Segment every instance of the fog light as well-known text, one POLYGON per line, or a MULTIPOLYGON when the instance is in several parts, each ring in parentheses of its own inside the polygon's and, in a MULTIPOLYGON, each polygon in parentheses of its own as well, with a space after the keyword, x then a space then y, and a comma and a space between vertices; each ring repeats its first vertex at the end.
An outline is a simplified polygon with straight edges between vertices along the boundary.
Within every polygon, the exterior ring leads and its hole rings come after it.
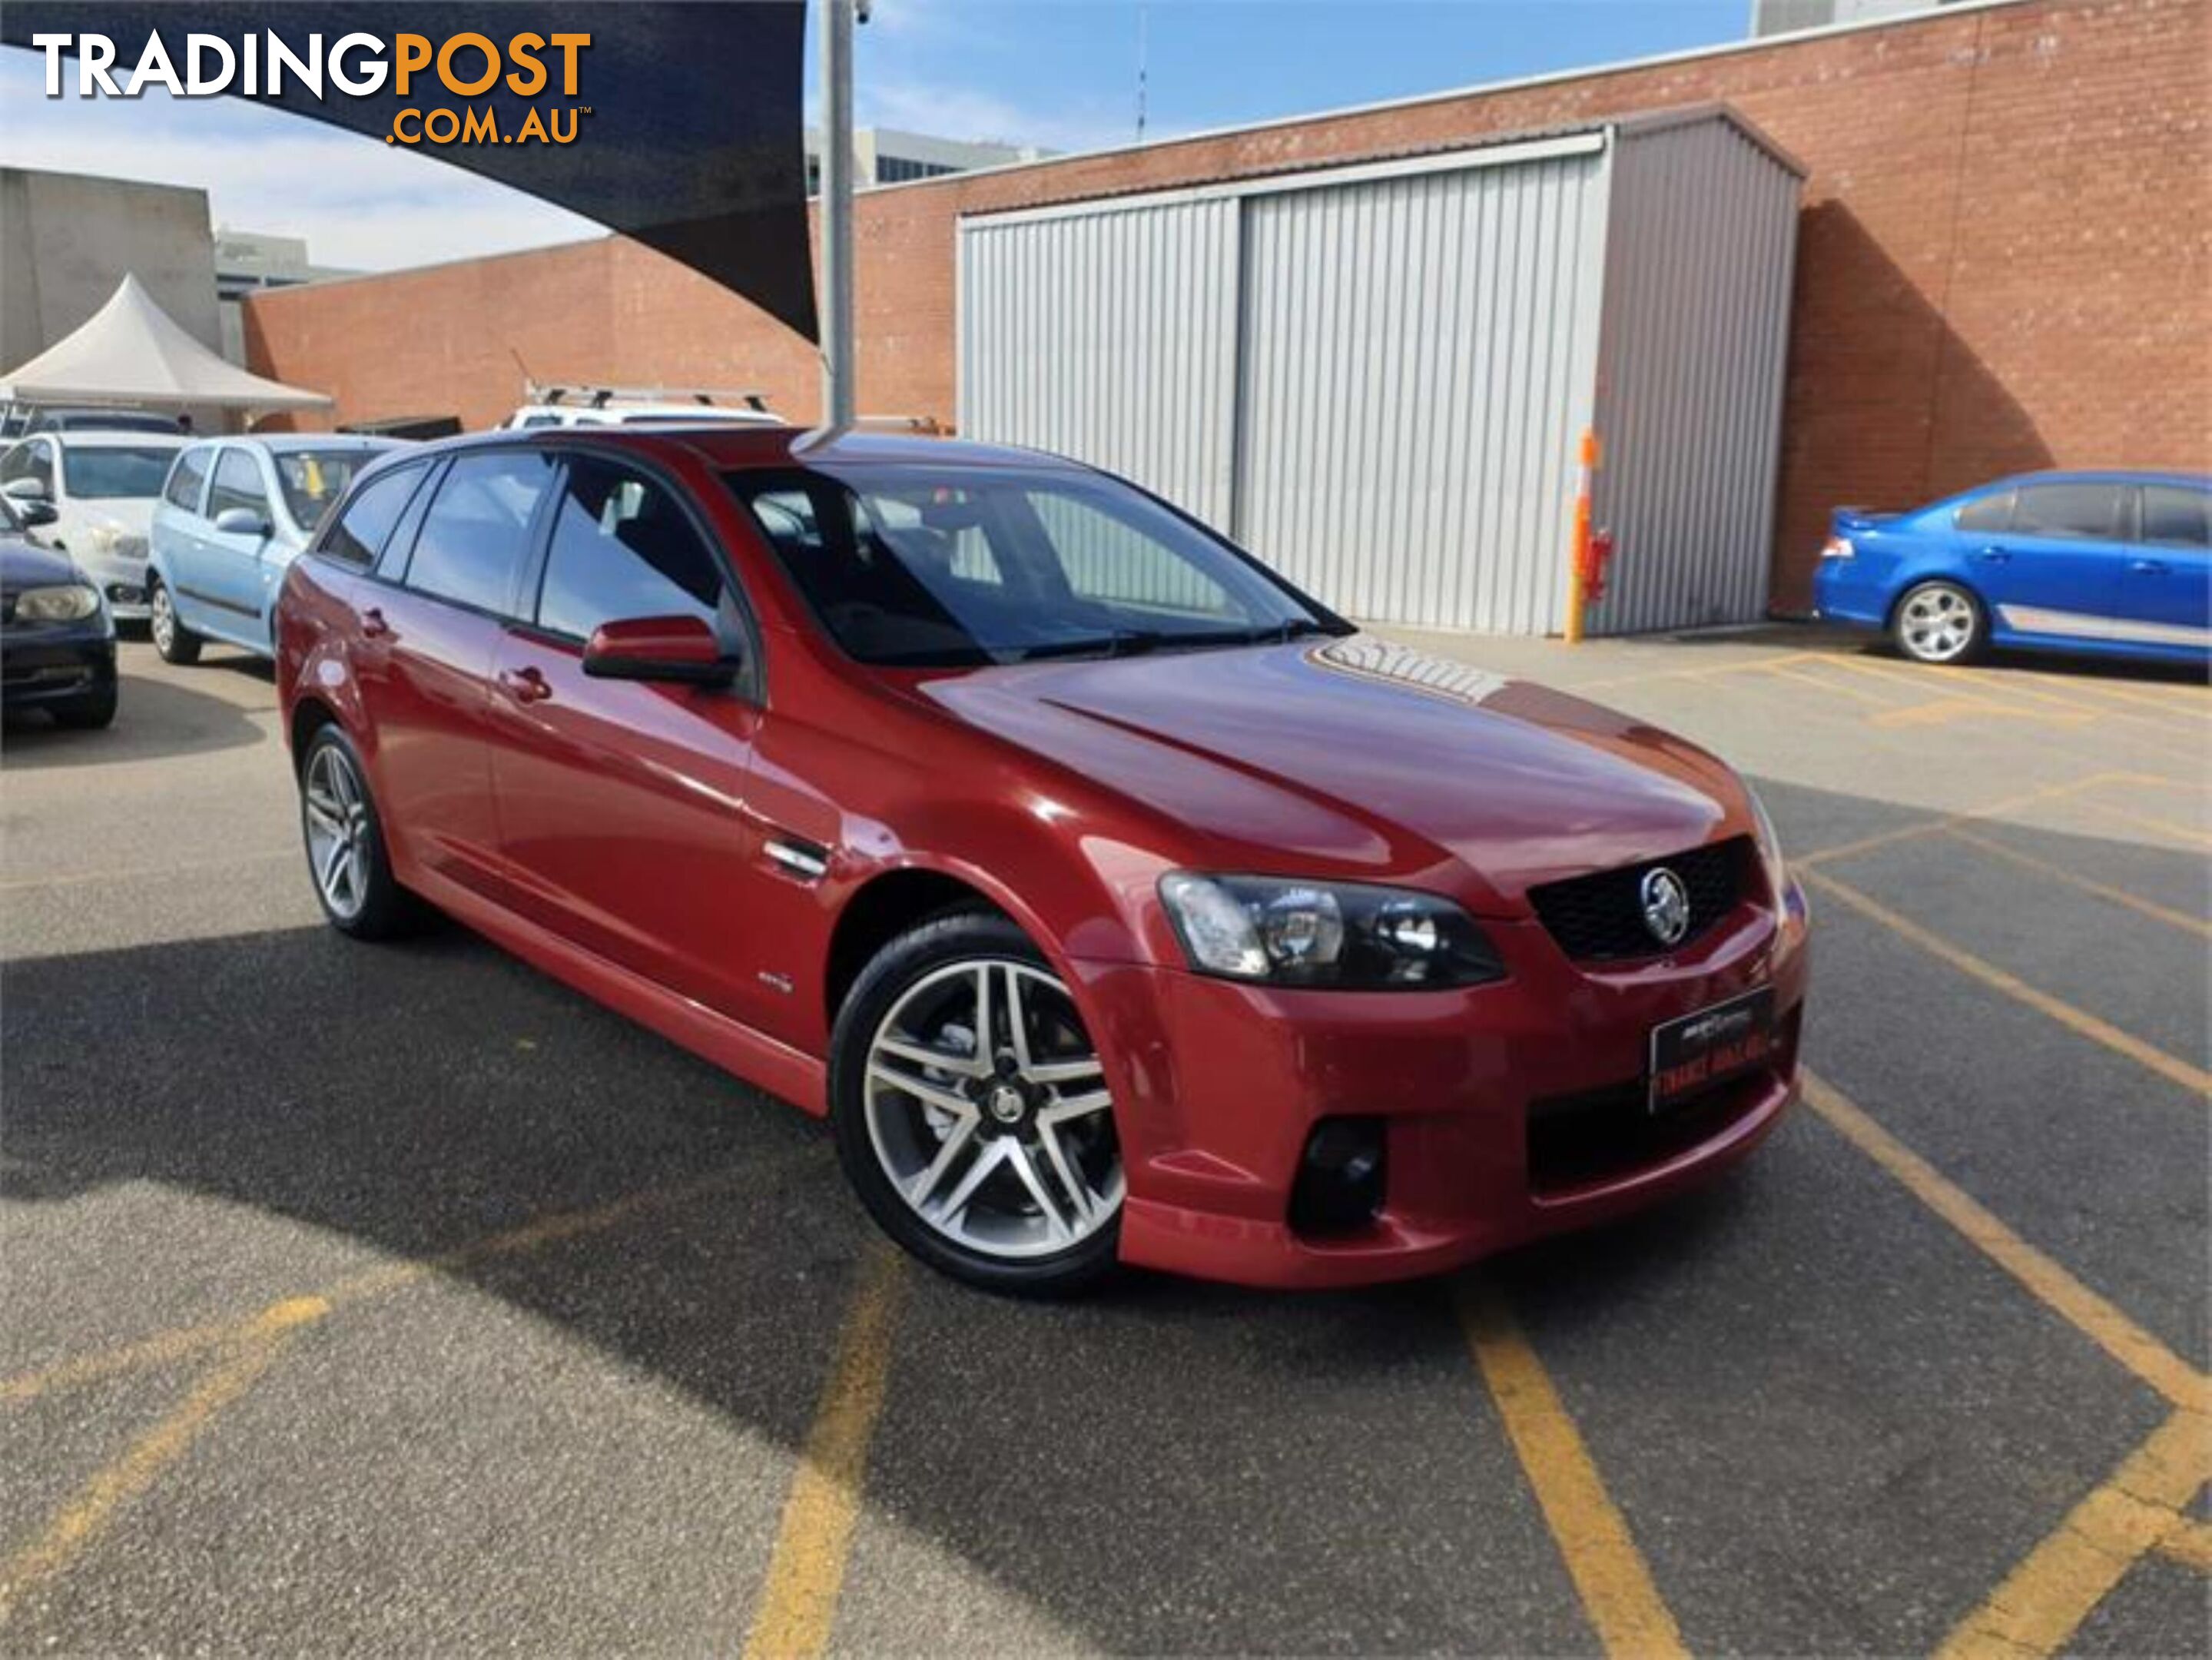
POLYGON ((1293 1230, 1304 1233, 1345 1231, 1371 1223, 1382 1206, 1386 1182, 1385 1138, 1382 1120, 1349 1116, 1327 1118, 1317 1123, 1309 1135, 1292 1191, 1289 1220, 1293 1230))
POLYGON ((137 587, 123 583, 114 583, 108 586, 106 591, 107 597, 112 603, 131 604, 138 603, 143 599, 143 591, 137 587))

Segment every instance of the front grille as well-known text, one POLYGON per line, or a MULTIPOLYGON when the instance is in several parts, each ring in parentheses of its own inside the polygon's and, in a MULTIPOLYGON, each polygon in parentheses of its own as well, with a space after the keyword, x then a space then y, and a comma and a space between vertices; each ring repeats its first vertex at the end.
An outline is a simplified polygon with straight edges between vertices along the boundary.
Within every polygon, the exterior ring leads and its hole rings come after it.
POLYGON ((1690 945, 1727 915, 1742 898, 1754 863, 1751 839, 1740 836, 1672 856, 1533 887, 1528 895, 1540 920, 1568 957, 1576 960, 1618 961, 1652 957, 1690 945), (1687 892, 1690 909, 1687 930, 1672 946, 1660 945, 1645 923, 1640 889, 1645 874, 1662 866, 1674 872, 1687 892))

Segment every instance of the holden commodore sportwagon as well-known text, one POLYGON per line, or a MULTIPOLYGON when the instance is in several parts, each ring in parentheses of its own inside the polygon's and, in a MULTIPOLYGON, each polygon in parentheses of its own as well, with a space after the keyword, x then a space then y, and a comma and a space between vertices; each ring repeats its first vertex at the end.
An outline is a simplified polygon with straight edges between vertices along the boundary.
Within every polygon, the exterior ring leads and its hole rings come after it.
POLYGON ((1759 802, 1727 766, 1685 741, 1568 696, 1411 654, 1356 629, 1191 519, 1109 475, 1034 453, 909 438, 707 428, 494 435, 407 451, 367 469, 288 576, 278 610, 278 672, 315 892, 337 929, 374 939, 430 904, 724 1067, 831 1121, 842 1167, 880 1225, 937 1268, 1000 1291, 1063 1291, 1124 1262, 1255 1285, 1340 1286, 1433 1272, 1534 1236, 1611 1218, 1727 1168, 1759 1142, 1793 1097, 1807 970, 1806 910, 1759 802))

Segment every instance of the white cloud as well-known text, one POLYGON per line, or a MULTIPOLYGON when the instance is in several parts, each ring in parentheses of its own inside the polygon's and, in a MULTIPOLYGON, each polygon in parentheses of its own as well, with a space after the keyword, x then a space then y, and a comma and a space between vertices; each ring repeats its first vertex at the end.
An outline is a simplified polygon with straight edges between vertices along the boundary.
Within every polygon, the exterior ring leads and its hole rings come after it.
POLYGON ((1056 150, 1085 150, 1133 142, 1134 107, 1118 111, 1095 99, 1074 100, 1049 111, 1030 108, 977 88, 924 78, 872 76, 857 95, 858 113, 863 125, 878 125, 956 141, 1040 146, 1056 150))

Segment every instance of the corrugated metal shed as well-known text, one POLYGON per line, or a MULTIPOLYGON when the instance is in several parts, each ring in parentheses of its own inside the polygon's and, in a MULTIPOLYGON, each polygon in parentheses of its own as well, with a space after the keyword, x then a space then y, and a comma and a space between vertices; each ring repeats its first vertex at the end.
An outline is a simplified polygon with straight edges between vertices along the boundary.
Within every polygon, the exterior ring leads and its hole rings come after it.
POLYGON ((1475 149, 964 219, 959 241, 960 427, 968 436, 1053 449, 1126 474, 1218 526, 1347 615, 1427 626, 1542 634, 1563 623, 1577 435, 1595 422, 1607 447, 1595 500, 1618 544, 1612 594, 1589 617, 1595 632, 1749 620, 1764 611, 1800 167, 1731 111, 1711 106, 1496 140, 1475 149))

